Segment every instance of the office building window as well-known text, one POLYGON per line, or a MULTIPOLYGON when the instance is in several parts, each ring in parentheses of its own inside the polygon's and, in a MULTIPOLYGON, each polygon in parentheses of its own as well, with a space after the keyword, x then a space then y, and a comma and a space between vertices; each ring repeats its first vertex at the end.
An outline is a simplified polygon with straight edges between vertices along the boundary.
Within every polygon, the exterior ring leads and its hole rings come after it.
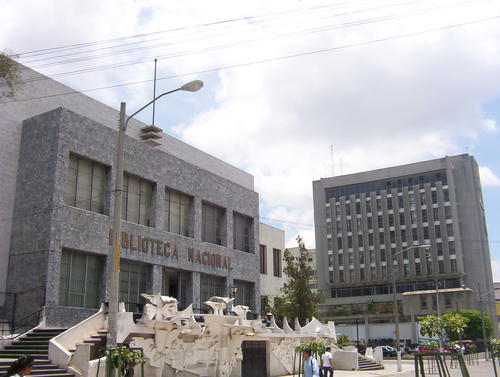
POLYGON ((354 263, 354 256, 353 252, 349 252, 348 255, 348 261, 349 265, 353 265, 354 263))
POLYGON ((438 256, 442 256, 443 254, 443 246, 441 242, 437 242, 439 243, 436 243, 436 251, 438 256))
POLYGON ((59 291, 59 306, 65 306, 87 308, 95 309, 99 307, 100 297, 100 283, 103 277, 102 272, 103 262, 100 257, 82 253, 65 250, 63 250, 61 257, 60 282, 59 291))
POLYGON ((356 214, 361 214, 361 206, 360 202, 356 202, 356 214))
POLYGON ((433 273, 432 262, 431 260, 427 260, 427 274, 430 275, 433 273))
POLYGON ((388 276, 387 271, 387 266, 381 266, 381 277, 383 280, 387 280, 388 276))
POLYGON ((412 208, 414 208, 415 204, 415 195, 413 194, 409 194, 409 203, 412 208))
POLYGON ((202 203, 202 241, 208 242, 219 245, 223 245, 223 229, 225 225, 225 209, 211 205, 206 203, 202 203))
POLYGON ((385 262, 386 260, 386 253, 384 249, 381 249, 380 252, 380 256, 381 262, 385 262))
POLYGON ((267 247, 264 245, 260 245, 260 273, 263 274, 267 274, 267 247))
POLYGON ((354 269, 349 269, 349 281, 351 281, 351 282, 355 280, 355 273, 354 269))
POLYGON ((447 226, 447 236, 449 237, 453 236, 454 232, 453 234, 453 225, 452 223, 448 223, 447 226))
POLYGON ((435 207, 434 209, 433 207, 433 215, 434 221, 439 221, 439 208, 435 207))
POLYGON ((396 242, 395 233, 394 231, 390 231, 390 241, 391 243, 395 243, 396 242))
POLYGON ((333 238, 327 238, 327 244, 328 250, 333 250, 333 238))
POLYGON ((342 249, 342 237, 338 237, 337 240, 337 247, 338 249, 342 249))
POLYGON ((450 201, 449 200, 449 192, 446 188, 444 191, 443 189, 443 200, 446 202, 450 201))
POLYGON ((253 218, 249 217, 235 213, 233 215, 233 247, 234 249, 246 252, 252 252, 251 237, 252 232, 253 218))
POLYGON ((409 275, 409 264, 404 264, 403 266, 403 270, 404 276, 406 279, 409 275))
POLYGON ((362 220, 361 218, 357 218, 356 220, 357 230, 358 233, 362 233, 363 231, 362 220))
POLYGON ((69 165, 68 174, 65 191, 65 203, 72 206, 102 214, 104 213, 104 201, 107 182, 107 168, 102 164, 70 154, 69 159, 69 165))
POLYGON ((444 273, 445 269, 444 266, 444 262, 443 260, 439 260, 438 263, 438 269, 440 274, 444 273))
POLYGON ((405 225, 405 217, 404 213, 400 213, 399 215, 399 219, 400 225, 405 225))
POLYGON ((432 191, 431 194, 432 199, 432 203, 435 204, 437 203, 437 193, 436 191, 432 191))
POLYGON ((401 242, 406 242, 406 231, 407 230, 403 229, 401 231, 401 242))
POLYGON ((404 250, 406 251, 403 251, 402 255, 403 257, 403 259, 407 260, 408 258, 408 250, 404 250))
POLYGON ((352 224, 351 220, 347 219, 346 222, 346 226, 347 232, 352 232, 352 224))
POLYGON ((412 237, 413 241, 417 241, 418 239, 418 237, 417 228, 412 228, 412 237))
POLYGON ((338 272, 339 282, 344 282, 344 272, 343 270, 339 270, 338 272))
POLYGON ((375 263, 375 259, 376 255, 375 250, 370 250, 370 263, 375 263))
POLYGON ((252 283, 239 280, 233 280, 233 285, 237 288, 236 292, 236 296, 234 301, 234 305, 242 305, 250 307, 252 306, 252 297, 253 285, 252 283))
POLYGON ((346 204, 345 207, 346 216, 350 216, 351 215, 351 211, 350 204, 346 204))
POLYGON ((224 296, 224 280, 225 279, 210 275, 202 274, 200 276, 200 298, 199 307, 206 309, 210 308, 203 302, 210 300, 209 299, 214 296, 218 296, 220 297, 224 296))
POLYGON ((273 275, 276 277, 282 277, 282 264, 281 251, 282 250, 273 248, 273 275))
POLYGON ((429 228, 427 226, 423 228, 424 234, 424 239, 426 239, 426 240, 430 238, 429 232, 429 228))
POLYGON ((373 233, 369 233, 368 236, 369 242, 369 246, 373 246, 374 242, 374 240, 373 233))
POLYGON ((149 267, 148 265, 121 259, 119 288, 120 292, 120 300, 125 303, 127 311, 137 313, 142 313, 145 300, 141 295, 141 293, 153 293, 148 291, 147 288, 149 280, 149 267))
POLYGON ((328 255, 328 266, 331 267, 333 266, 333 255, 328 255))
POLYGON ((169 232, 185 236, 190 236, 190 223, 192 208, 192 197, 189 196, 174 190, 166 189, 165 192, 165 230, 169 232))
POLYGON ((415 272, 416 276, 421 276, 421 264, 419 263, 415 263, 415 272))
POLYGON ((428 222, 428 217, 427 210, 425 209, 423 209, 421 213, 422 213, 422 222, 428 222))
POLYGON ((378 228, 383 228, 383 218, 382 216, 378 216, 378 228))
POLYGON ((455 273, 456 271, 457 273, 457 263, 456 259, 450 259, 450 268, 451 272, 455 273))
POLYGON ((122 201, 123 205, 122 210, 122 219, 131 222, 147 226, 151 226, 151 207, 153 188, 153 184, 150 182, 124 172, 123 181, 123 194, 122 201))
POLYGON ((411 210, 410 212, 411 222, 412 225, 416 225, 417 223, 417 218, 415 210, 411 210))
POLYGON ((387 198, 387 208, 388 210, 392 210, 393 208, 393 202, 392 198, 387 198))
POLYGON ((403 198, 402 196, 398 196, 398 207, 400 208, 404 208, 404 203, 403 198))
POLYGON ((441 228, 439 224, 438 224, 436 225, 435 226, 435 234, 436 238, 441 238, 441 228))
POLYGON ((426 204, 426 196, 425 192, 421 192, 423 193, 420 193, 420 204, 421 206, 425 206, 426 204))
POLYGON ((367 219, 367 223, 368 229, 373 229, 373 219, 372 217, 368 217, 367 219))
POLYGON ((394 216, 393 214, 389 214, 388 216, 389 222, 389 226, 393 226, 395 225, 394 222, 394 216))
POLYGON ((455 247, 455 243, 454 241, 450 241, 449 243, 448 241, 448 247, 449 255, 455 255, 456 253, 455 247))
POLYGON ((382 206, 381 201, 380 199, 376 199, 377 212, 378 211, 382 211, 382 206))
POLYGON ((337 233, 343 232, 342 231, 342 229, 341 222, 342 221, 338 220, 336 222, 336 229, 337 233))
POLYGON ((338 260, 339 266, 342 265, 343 265, 343 254, 339 254, 338 256, 338 260))
POLYGON ((451 217, 451 208, 452 207, 448 206, 443 207, 445 208, 445 217, 446 219, 450 219, 451 217))
POLYGON ((358 235, 358 247, 362 247, 363 245, 363 235, 358 235))
POLYGON ((366 269, 362 268, 358 271, 360 271, 360 280, 363 280, 361 281, 365 280, 365 270, 366 269))
POLYGON ((359 255, 359 263, 363 265, 364 263, 365 265, 365 256, 364 252, 360 252, 359 255))
POLYGON ((353 243, 352 236, 348 236, 347 239, 348 247, 349 249, 353 247, 353 243))
POLYGON ((381 232, 379 234, 379 243, 381 244, 385 244, 384 234, 385 233, 381 232))
POLYGON ((437 299, 435 295, 430 296, 433 298, 431 298, 432 304, 432 308, 433 310, 437 310, 437 299))
POLYGON ((367 213, 371 213, 372 211, 371 205, 371 201, 366 201, 366 211, 367 213))

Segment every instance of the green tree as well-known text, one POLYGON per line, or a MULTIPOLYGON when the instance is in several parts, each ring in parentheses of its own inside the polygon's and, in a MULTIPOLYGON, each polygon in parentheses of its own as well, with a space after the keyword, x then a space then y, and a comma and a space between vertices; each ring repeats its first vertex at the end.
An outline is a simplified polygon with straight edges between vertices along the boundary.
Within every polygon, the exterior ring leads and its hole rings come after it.
MULTIPOLYGON (((477 310, 469 310, 463 309, 455 312, 469 319, 468 323, 463 336, 463 339, 473 340, 482 339, 482 331, 481 312, 477 310)), ((489 338, 493 332, 493 328, 492 323, 488 315, 484 312, 484 317, 486 337, 489 338)))
POLYGON ((464 334, 464 330, 466 327, 469 319, 455 312, 451 312, 440 316, 433 315, 429 315, 421 317, 418 317, 422 335, 432 338, 437 336, 441 340, 442 344, 446 343, 446 336, 452 337, 459 337, 464 334))
POLYGON ((20 85, 20 74, 19 69, 20 65, 10 57, 4 53, 0 51, 0 97, 5 96, 11 98, 15 97, 15 92, 19 89, 20 85))
POLYGON ((299 248, 299 254, 296 258, 287 248, 284 253, 285 267, 283 271, 287 278, 287 281, 281 290, 282 296, 279 300, 275 299, 275 304, 273 312, 277 320, 281 324, 284 316, 291 320, 298 318, 301 325, 305 324, 306 320, 317 316, 317 306, 322 300, 321 295, 311 290, 309 285, 313 275, 313 270, 308 264, 308 251, 305 246, 302 238, 298 235, 297 240, 299 248))

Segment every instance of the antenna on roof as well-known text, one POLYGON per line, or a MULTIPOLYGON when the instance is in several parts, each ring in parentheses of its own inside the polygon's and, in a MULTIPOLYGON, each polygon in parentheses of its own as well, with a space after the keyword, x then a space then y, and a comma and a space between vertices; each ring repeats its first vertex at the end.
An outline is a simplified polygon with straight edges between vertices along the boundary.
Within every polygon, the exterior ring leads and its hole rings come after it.
MULTIPOLYGON (((156 86, 157 78, 156 80, 157 74, 157 60, 155 57, 154 62, 154 72, 153 95, 153 99, 157 98, 156 97, 156 86)), ((152 110, 152 124, 154 127, 155 123, 155 105, 156 101, 151 105, 153 105, 152 110)))
POLYGON ((334 175, 334 154, 333 143, 330 147, 331 151, 331 164, 332 174, 332 178, 334 175))

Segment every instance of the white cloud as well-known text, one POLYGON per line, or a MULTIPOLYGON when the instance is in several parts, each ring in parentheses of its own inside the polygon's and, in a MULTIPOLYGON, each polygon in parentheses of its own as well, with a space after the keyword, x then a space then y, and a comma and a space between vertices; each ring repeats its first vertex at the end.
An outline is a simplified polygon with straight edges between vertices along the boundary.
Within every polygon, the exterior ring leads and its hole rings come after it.
POLYGON ((492 260, 491 263, 492 268, 493 280, 495 282, 500 282, 500 260, 492 260))
POLYGON ((484 166, 480 166, 479 168, 482 186, 495 186, 497 187, 500 186, 500 178, 488 167, 484 166))

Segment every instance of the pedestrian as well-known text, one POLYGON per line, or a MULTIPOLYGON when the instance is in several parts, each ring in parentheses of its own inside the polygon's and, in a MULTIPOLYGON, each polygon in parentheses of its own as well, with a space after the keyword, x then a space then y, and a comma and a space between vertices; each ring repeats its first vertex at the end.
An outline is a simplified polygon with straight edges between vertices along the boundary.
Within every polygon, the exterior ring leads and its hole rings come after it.
POLYGON ((31 356, 27 355, 23 355, 13 362, 6 372, 2 377, 22 377, 30 374, 31 373, 34 360, 31 356))
POLYGON ((333 359, 330 346, 327 346, 325 352, 322 356, 322 365, 323 377, 333 377, 333 359))
POLYGON ((304 377, 319 377, 319 369, 318 362, 311 355, 311 349, 309 348, 304 348, 302 352, 302 355, 304 359, 304 377))

